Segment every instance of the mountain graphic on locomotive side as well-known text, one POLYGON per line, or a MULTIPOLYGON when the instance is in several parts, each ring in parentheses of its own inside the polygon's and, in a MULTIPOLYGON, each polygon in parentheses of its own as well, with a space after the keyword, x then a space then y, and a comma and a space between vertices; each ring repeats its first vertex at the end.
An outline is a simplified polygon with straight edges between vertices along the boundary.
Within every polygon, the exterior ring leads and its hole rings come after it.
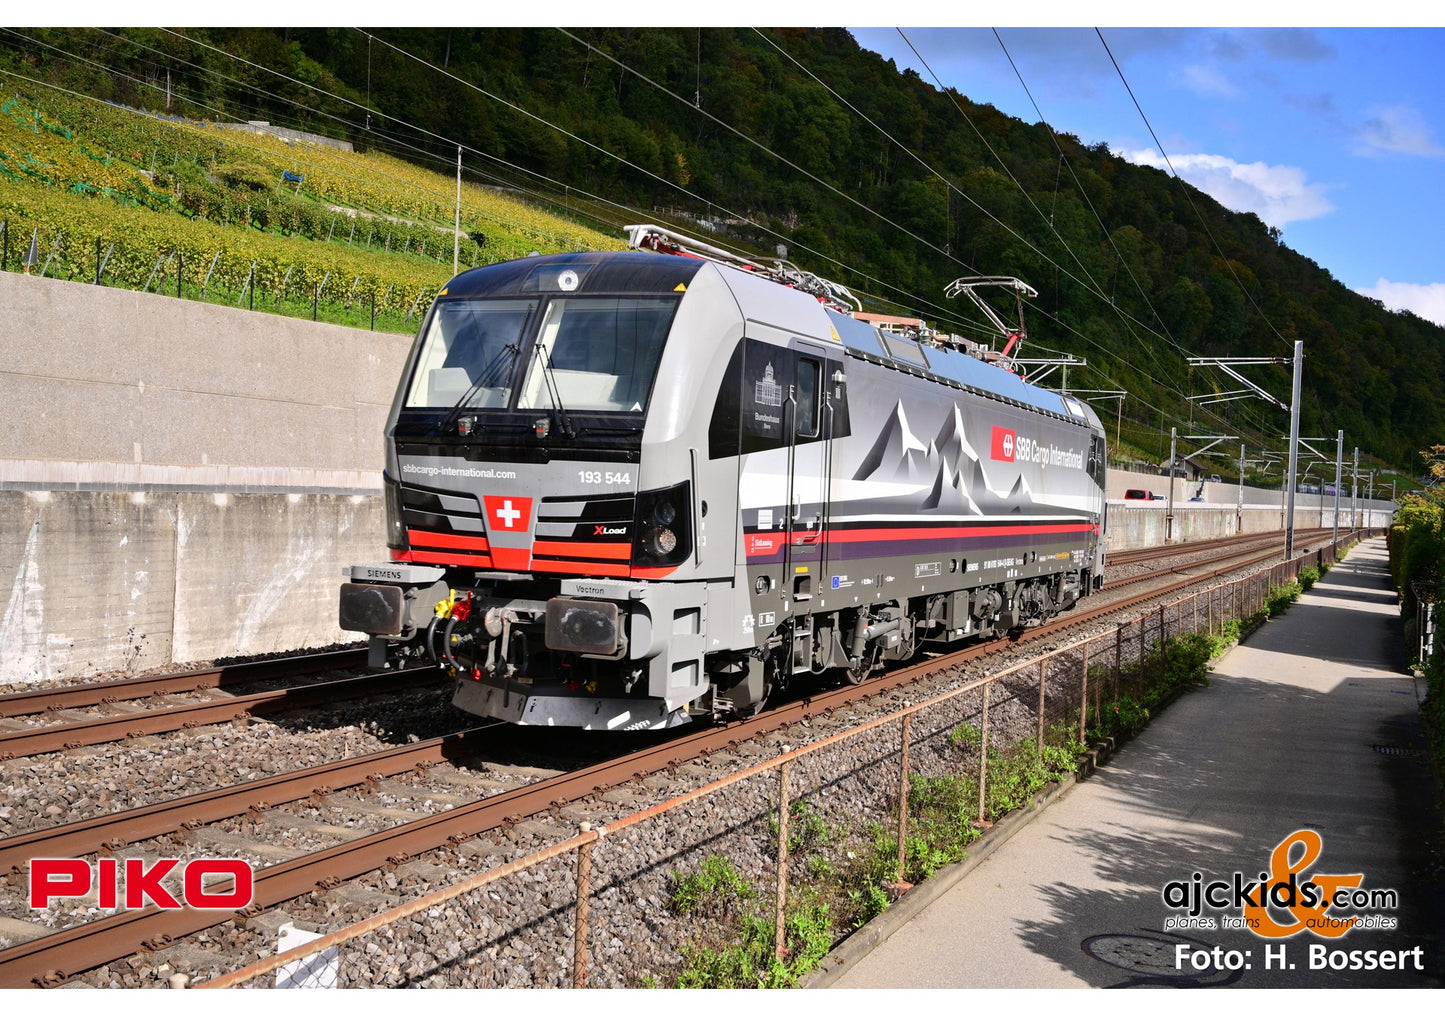
POLYGON ((431 658, 456 676, 454 704, 467 712, 517 723, 614 730, 665 728, 702 717, 752 715, 793 679, 832 672, 855 683, 922 646, 994 635, 1053 616, 1103 584, 1105 434, 1093 410, 1073 397, 1034 386, 964 342, 861 314, 850 292, 784 262, 748 261, 655 226, 632 226, 630 251, 536 256, 465 271, 444 287, 422 323, 386 424, 385 504, 390 561, 352 566, 340 595, 340 626, 370 636, 371 666, 431 658))

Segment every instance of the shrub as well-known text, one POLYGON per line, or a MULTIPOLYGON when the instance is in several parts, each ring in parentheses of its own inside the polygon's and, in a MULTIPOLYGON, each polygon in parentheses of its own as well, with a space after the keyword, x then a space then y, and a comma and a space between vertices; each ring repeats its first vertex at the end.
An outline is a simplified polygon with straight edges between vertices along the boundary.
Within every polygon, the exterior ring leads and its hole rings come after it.
POLYGON ((1313 585, 1317 583, 1321 575, 1320 569, 1311 565, 1307 565, 1300 568, 1298 575, 1298 582, 1302 591, 1308 591, 1313 585))
POLYGON ((1292 581, 1275 587, 1270 590, 1265 599, 1264 612, 1268 617, 1272 618, 1282 615, 1285 610, 1300 597, 1302 591, 1299 582, 1292 581))
POLYGON ((221 180, 234 187, 242 187, 252 191, 264 192, 270 190, 280 175, 256 162, 236 162, 218 167, 217 174, 221 180))

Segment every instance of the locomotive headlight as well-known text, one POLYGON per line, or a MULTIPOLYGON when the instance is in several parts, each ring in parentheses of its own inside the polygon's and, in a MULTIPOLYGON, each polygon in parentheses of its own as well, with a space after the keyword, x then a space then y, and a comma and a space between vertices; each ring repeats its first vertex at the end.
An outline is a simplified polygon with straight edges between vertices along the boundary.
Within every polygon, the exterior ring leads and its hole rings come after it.
POLYGON ((658 557, 665 557, 670 555, 677 549, 678 539, 676 534, 672 529, 656 527, 648 531, 644 542, 649 552, 658 557))
POLYGON ((571 270, 566 270, 559 274, 557 278, 558 287, 563 291, 570 292, 577 289, 579 282, 579 278, 576 272, 571 270))
POLYGON ((402 514, 400 484, 389 476, 383 475, 385 519, 386 518, 387 547, 403 550, 408 548, 404 521, 402 514))
POLYGON ((691 521, 692 517, 691 484, 685 482, 670 488, 640 492, 636 497, 634 539, 632 560, 634 564, 645 566, 671 565, 681 563, 692 551, 691 521))

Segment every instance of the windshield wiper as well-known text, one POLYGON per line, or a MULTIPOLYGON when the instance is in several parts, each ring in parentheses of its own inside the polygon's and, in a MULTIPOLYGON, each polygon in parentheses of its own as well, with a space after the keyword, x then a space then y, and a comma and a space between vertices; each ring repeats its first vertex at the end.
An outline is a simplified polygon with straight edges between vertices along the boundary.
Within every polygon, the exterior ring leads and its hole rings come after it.
POLYGON ((543 376, 548 396, 563 432, 569 439, 576 436, 567 411, 561 399, 560 392, 550 361, 550 352, 540 339, 534 349, 534 354, 538 359, 543 371, 543 376))
POLYGON ((440 426, 443 434, 451 430, 462 412, 481 389, 493 386, 501 377, 504 370, 509 369, 520 351, 520 343, 513 343, 507 345, 493 358, 450 410, 440 426), (503 362, 510 353, 511 359, 503 362))

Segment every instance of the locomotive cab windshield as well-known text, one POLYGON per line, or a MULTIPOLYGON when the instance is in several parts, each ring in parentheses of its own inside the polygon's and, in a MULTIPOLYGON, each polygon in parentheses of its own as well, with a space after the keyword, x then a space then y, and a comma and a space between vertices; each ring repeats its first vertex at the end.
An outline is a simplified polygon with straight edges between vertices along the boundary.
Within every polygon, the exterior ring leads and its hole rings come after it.
POLYGON ((677 303, 675 296, 556 296, 546 299, 440 299, 424 334, 404 404, 407 409, 466 409, 600 413, 643 413, 648 400, 663 346, 677 303))

